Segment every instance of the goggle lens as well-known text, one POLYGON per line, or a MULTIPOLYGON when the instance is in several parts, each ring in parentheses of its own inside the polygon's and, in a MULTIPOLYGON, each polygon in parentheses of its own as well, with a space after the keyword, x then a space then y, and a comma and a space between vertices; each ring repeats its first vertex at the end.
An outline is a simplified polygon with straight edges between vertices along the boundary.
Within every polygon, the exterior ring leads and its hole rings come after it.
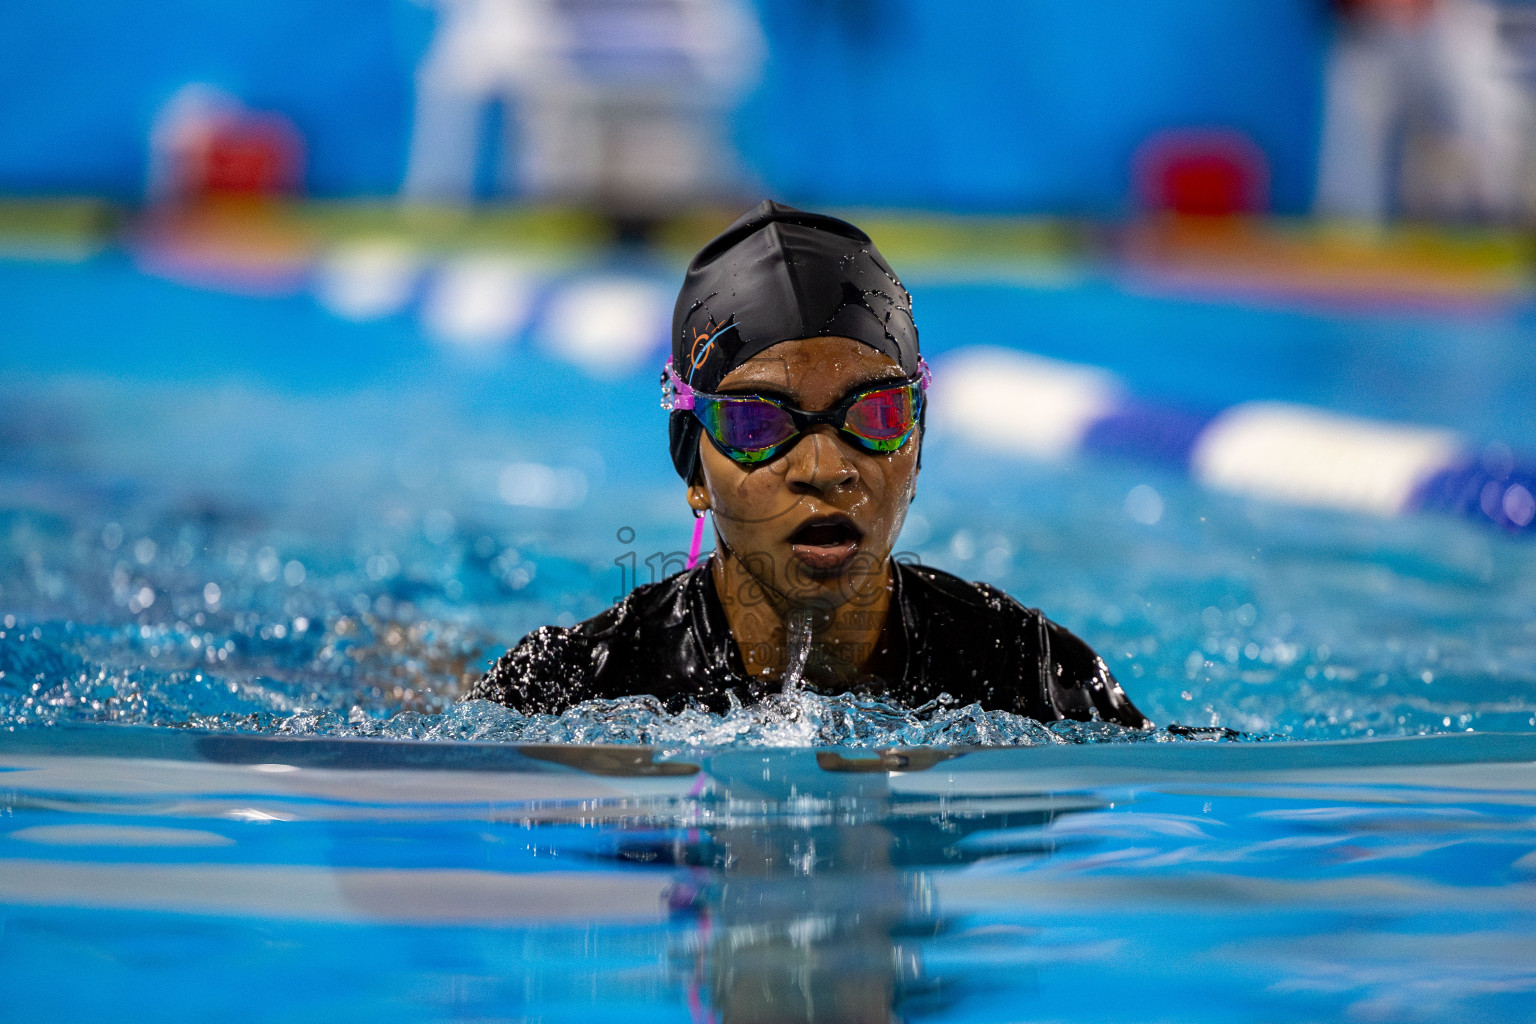
MULTIPOLYGON (((694 410, 707 432, 740 463, 755 463, 771 459, 781 446, 799 433, 800 429, 789 412, 772 401, 755 396, 707 398, 696 395, 694 410)), ((894 452, 905 443, 916 423, 918 388, 912 384, 863 394, 848 408, 839 429, 870 451, 894 452)))
POLYGON ((796 427, 790 415, 773 403, 760 398, 745 397, 737 399, 698 400, 696 410, 705 428, 721 445, 732 450, 735 457, 744 462, 762 461, 772 456, 776 447, 795 435, 796 427))
POLYGON ((914 389, 911 385, 873 392, 861 397, 848 409, 842 429, 854 435, 872 449, 880 451, 893 451, 901 446, 915 424, 914 389))

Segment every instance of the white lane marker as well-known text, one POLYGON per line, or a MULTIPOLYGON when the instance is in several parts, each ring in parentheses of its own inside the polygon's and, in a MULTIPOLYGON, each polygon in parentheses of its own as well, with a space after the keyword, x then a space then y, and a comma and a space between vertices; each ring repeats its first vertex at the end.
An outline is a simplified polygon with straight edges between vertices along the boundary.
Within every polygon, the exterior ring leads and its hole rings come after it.
POLYGON ((409 302, 423 266, 414 248, 406 243, 392 239, 365 239, 337 246, 322 256, 316 268, 316 291, 321 302, 334 313, 346 319, 364 321, 384 317, 400 310, 409 302))
POLYGON ((1404 512, 1415 490, 1437 472, 1453 465, 1464 448, 1463 440, 1449 431, 1379 423, 1281 403, 1250 403, 1230 408, 1215 419, 1198 438, 1191 460, 1194 477, 1207 486, 1282 501, 1392 516, 1404 512))
POLYGON ((538 463, 521 462, 507 465, 501 472, 498 483, 498 492, 507 505, 554 509, 570 509, 578 507, 584 502, 588 491, 587 476, 579 469, 571 467, 552 467, 538 463))
POLYGON ((424 324, 429 334, 439 341, 467 349, 490 349, 510 343, 525 327, 532 310, 537 288, 537 278, 523 262, 503 257, 471 255, 444 266, 433 281, 422 311, 424 324))
POLYGON ((943 426, 956 431, 978 445, 1052 460, 1076 453, 1090 427, 1110 413, 1119 404, 1120 388, 1112 374, 1095 368, 1070 364, 1001 348, 982 346, 962 350, 941 361, 935 370, 930 416, 943 426))
POLYGON ((672 309, 672 297, 666 290, 651 282, 635 278, 609 277, 571 283, 553 297, 543 320, 541 336, 545 345, 555 354, 598 377, 620 377, 638 369, 666 341, 672 309))

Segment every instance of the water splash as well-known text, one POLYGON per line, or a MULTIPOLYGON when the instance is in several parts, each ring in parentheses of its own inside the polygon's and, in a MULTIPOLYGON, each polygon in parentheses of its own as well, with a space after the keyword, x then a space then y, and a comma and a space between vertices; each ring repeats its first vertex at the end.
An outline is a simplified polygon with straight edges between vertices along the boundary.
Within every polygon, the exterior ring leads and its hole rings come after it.
POLYGON ((805 669, 810 655, 813 629, 811 610, 801 609, 791 613, 787 626, 788 644, 788 656, 782 682, 782 694, 787 697, 792 697, 801 689, 805 669))
MULTIPOLYGON (((307 736, 540 743, 617 743, 694 747, 921 746, 963 747, 1238 738, 1235 734, 1205 734, 1176 728, 1145 733, 1102 722, 1042 722, 975 704, 961 706, 946 695, 917 707, 856 694, 823 695, 803 688, 803 673, 809 650, 809 619, 795 622, 785 691, 750 705, 735 701, 719 715, 697 705, 673 713, 651 695, 587 701, 560 714, 524 714, 486 700, 452 704, 453 685, 410 697, 396 685, 382 693, 380 667, 365 650, 392 637, 390 623, 351 624, 345 636, 378 635, 350 650, 349 666, 372 665, 371 671, 339 672, 334 628, 316 640, 315 661, 302 667, 269 660, 262 673, 169 664, 114 664, 127 651, 145 655, 144 644, 175 660, 175 637, 157 633, 72 630, 56 626, 0 630, 0 730, 98 723, 307 736)), ((432 641, 448 652, 460 646, 464 639, 451 633, 432 641)), ((427 648, 418 642, 410 659, 420 664, 427 648)))
POLYGON ((400 739, 500 741, 524 743, 614 743, 693 748, 747 747, 770 748, 833 746, 874 749, 923 746, 951 747, 1059 745, 1110 742, 1159 742, 1227 738, 1166 731, 1143 732, 1104 722, 1042 722, 973 704, 960 707, 946 697, 916 707, 847 693, 831 697, 801 690, 789 695, 773 695, 754 705, 735 704, 721 715, 696 706, 673 714, 652 696, 587 701, 559 715, 524 714, 488 701, 464 702, 437 716, 404 713, 366 729, 331 718, 293 717, 274 730, 281 734, 366 735, 400 739))

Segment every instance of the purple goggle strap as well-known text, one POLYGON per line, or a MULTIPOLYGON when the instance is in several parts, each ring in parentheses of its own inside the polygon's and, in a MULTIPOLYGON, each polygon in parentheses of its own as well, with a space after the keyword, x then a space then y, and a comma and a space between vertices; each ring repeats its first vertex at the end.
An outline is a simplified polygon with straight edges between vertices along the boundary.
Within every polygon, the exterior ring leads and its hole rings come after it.
MULTIPOLYGON (((673 360, 669 358, 664 367, 661 384, 662 388, 661 408, 668 410, 694 410, 696 391, 676 373, 673 360)), ((918 383, 921 391, 927 392, 932 380, 932 373, 926 361, 920 355, 918 363, 918 383)))
POLYGON ((669 358, 664 367, 661 383, 662 390, 661 407, 667 410, 692 410, 695 406, 695 393, 689 384, 676 373, 673 360, 669 358))

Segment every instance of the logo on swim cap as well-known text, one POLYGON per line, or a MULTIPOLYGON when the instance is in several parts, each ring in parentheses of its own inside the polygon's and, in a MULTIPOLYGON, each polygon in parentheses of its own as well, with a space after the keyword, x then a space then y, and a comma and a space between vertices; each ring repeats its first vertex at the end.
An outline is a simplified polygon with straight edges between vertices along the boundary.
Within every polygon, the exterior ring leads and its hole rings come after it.
POLYGON ((693 328, 694 336, 688 359, 688 378, 691 382, 694 372, 707 361, 714 348, 715 342, 721 335, 739 326, 732 314, 724 325, 717 325, 712 316, 707 320, 703 329, 693 328))

